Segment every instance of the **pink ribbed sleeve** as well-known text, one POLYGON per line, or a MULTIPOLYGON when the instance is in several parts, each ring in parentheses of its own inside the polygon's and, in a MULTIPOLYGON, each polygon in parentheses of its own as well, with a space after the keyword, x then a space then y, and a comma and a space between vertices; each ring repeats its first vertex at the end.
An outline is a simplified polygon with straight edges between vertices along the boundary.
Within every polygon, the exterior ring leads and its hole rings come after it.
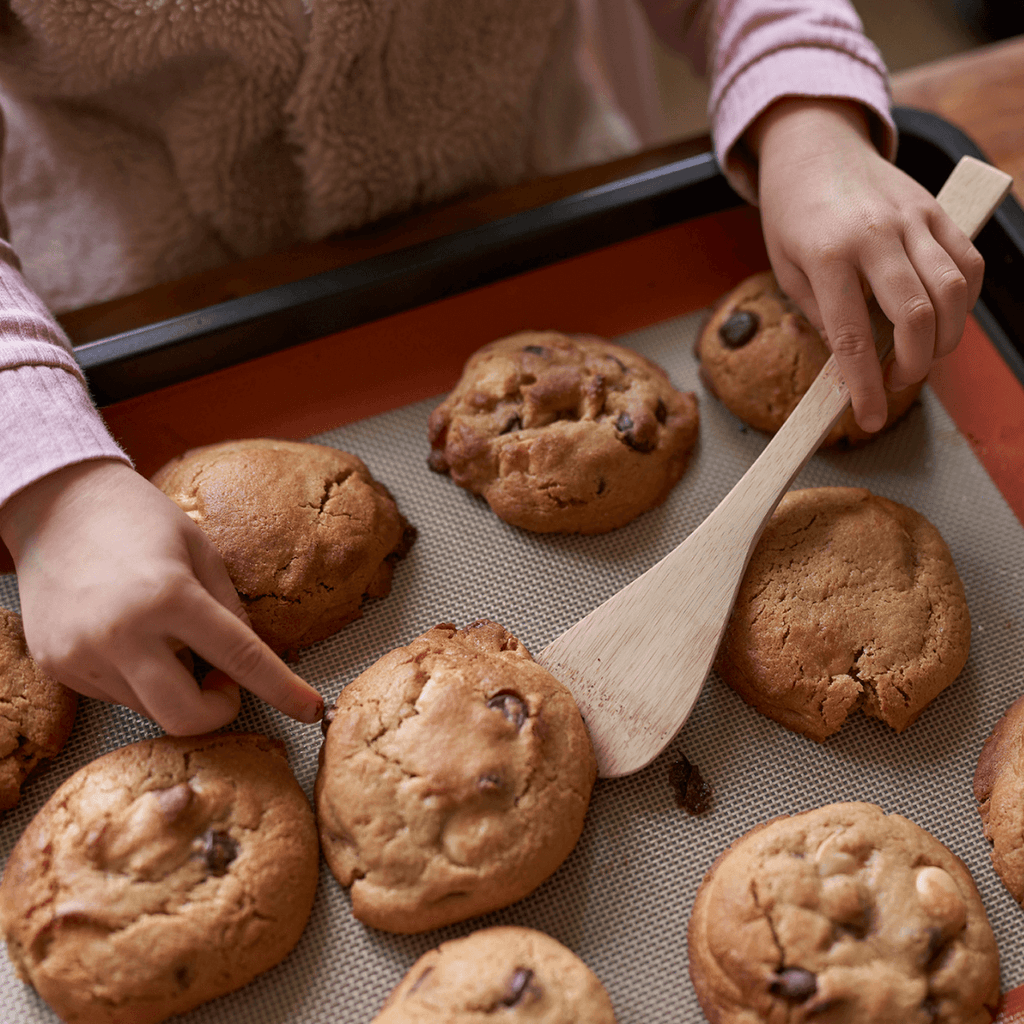
POLYGON ((734 188, 751 202, 756 202, 756 170, 740 139, 748 126, 775 101, 786 96, 843 99, 860 102, 871 115, 875 143, 887 158, 894 158, 897 138, 891 114, 887 70, 876 47, 864 34, 860 18, 847 0, 641 0, 652 26, 666 44, 683 53, 710 78, 709 114, 716 157, 734 188))
POLYGON ((109 434, 89 396, 80 370, 71 353, 64 333, 21 275, 17 259, 9 245, 0 238, 0 504, 27 485, 60 468, 89 459, 114 458, 129 461, 109 434))

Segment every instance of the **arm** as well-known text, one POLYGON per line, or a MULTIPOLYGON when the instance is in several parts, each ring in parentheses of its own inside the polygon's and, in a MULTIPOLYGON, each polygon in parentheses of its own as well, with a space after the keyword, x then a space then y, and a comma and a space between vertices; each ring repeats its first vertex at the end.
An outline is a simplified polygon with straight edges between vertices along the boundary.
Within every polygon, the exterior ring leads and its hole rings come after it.
POLYGON ((152 718, 170 733, 197 733, 223 726, 238 714, 240 683, 291 716, 310 723, 319 717, 323 705, 317 693, 288 669, 252 631, 217 551, 181 510, 135 471, 105 428, 62 331, 22 277, 16 256, 7 242, 0 237, 0 533, 14 558, 27 640, 35 660, 60 681, 87 695, 124 704, 152 718), (173 653, 187 645, 222 672, 209 674, 201 690, 173 653))
POLYGON ((924 378, 933 360, 954 349, 982 285, 983 263, 977 251, 953 225, 928 192, 892 164, 897 136, 890 114, 887 73, 878 51, 865 36, 853 7, 845 0, 708 0, 684 6, 686 20, 666 16, 668 0, 643 0, 666 41, 687 53, 706 52, 711 80, 710 113, 716 155, 732 186, 748 200, 759 203, 768 255, 781 285, 829 342, 850 389, 855 416, 862 429, 878 430, 885 421, 883 378, 871 341, 864 288, 870 289, 895 327, 895 359, 886 383, 894 391, 924 378))

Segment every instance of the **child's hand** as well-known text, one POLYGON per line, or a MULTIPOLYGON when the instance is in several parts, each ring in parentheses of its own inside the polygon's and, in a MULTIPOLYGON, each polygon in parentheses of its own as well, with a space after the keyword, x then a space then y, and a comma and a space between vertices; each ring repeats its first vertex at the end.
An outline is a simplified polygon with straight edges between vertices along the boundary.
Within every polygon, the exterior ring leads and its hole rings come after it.
POLYGON ((781 286, 828 341, 849 388, 855 417, 862 430, 877 431, 886 423, 886 405, 882 373, 874 348, 863 290, 865 283, 894 327, 895 357, 885 384, 897 391, 925 378, 933 360, 952 352, 961 339, 967 315, 980 294, 984 265, 980 254, 922 186, 883 158, 870 141, 865 116, 857 105, 843 101, 784 99, 767 110, 748 132, 747 139, 759 159, 759 196, 763 229, 770 259, 781 286))
POLYGON ((33 657, 46 671, 79 693, 128 706, 156 721, 169 734, 184 735, 210 731, 233 721, 239 710, 241 684, 296 720, 314 723, 322 713, 322 701, 316 691, 288 669, 253 632, 219 554, 198 527, 160 491, 123 463, 100 459, 59 470, 16 494, 0 511, 0 531, 15 560, 26 635, 33 657), (201 689, 174 653, 186 646, 223 672, 210 672, 201 689))

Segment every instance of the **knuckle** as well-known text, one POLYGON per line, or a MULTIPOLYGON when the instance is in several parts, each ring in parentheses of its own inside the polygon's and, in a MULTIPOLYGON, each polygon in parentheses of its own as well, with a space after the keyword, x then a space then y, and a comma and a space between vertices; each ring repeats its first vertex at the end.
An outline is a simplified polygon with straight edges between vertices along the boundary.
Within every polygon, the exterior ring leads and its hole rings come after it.
POLYGON ((936 315, 934 307, 926 295, 918 294, 906 300, 899 311, 898 318, 909 330, 915 333, 934 333, 936 321, 936 315))
POLYGON ((961 268, 965 277, 972 285, 980 286, 985 271, 985 260, 981 253, 972 245, 964 255, 961 268))
POLYGON ((873 343, 869 335, 852 324, 841 324, 828 335, 828 344, 833 353, 839 358, 853 358, 861 356, 873 349, 873 343))
POLYGON ((947 270, 942 276, 937 287, 939 298, 945 303, 958 306, 966 302, 970 289, 967 278, 956 267, 947 270))

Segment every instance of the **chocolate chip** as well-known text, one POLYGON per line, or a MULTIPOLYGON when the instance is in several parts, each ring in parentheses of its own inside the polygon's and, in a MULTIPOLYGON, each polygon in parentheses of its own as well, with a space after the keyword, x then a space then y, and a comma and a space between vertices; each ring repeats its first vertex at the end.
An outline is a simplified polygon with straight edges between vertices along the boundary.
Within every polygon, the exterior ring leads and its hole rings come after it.
POLYGON ((663 400, 659 398, 655 410, 655 417, 660 424, 664 424, 666 422, 668 413, 667 408, 663 400))
POLYGON ((183 991, 189 988, 192 980, 191 973, 188 966, 182 965, 176 968, 174 972, 175 981, 180 989, 183 991))
POLYGON ((651 438, 647 440, 640 440, 634 432, 635 426, 633 419, 628 413, 622 412, 618 417, 615 424, 615 428, 621 435, 620 440, 632 449, 640 453, 648 453, 656 447, 656 438, 651 438))
POLYGON ((510 980, 507 993, 501 1000, 501 1005, 511 1007, 519 1004, 530 987, 534 974, 532 970, 524 968, 516 968, 510 980))
POLYGON ((790 1002, 801 1002, 810 999, 817 991, 816 976, 808 970, 797 967, 784 969, 776 974, 769 987, 770 994, 780 996, 790 1002))
POLYGON ((606 482, 603 478, 598 481, 596 492, 597 496, 603 494, 606 488, 606 482))
POLYGON ((509 419, 501 429, 499 433, 503 435, 513 431, 522 429, 522 421, 520 416, 517 412, 509 419))
POLYGON ((523 348, 524 352, 540 356, 546 355, 546 350, 544 347, 535 345, 528 345, 523 348))
POLYGON ((669 780, 675 791, 675 797, 677 805, 691 815, 697 815, 706 812, 710 806, 712 793, 710 785, 703 779, 698 767, 684 756, 680 759, 672 761, 669 766, 669 780))
POLYGON ((193 842, 193 848, 198 855, 205 859, 209 872, 215 876, 222 876, 227 873, 228 865, 238 856, 238 843, 224 831, 209 829, 193 842))
POLYGON ((728 347, 734 349, 742 347, 752 339, 759 329, 759 319, 756 314, 743 310, 736 310, 719 328, 719 335, 723 343, 728 347))
POLYGON ((523 723, 528 716, 528 712, 524 702, 518 695, 507 691, 502 691, 487 700, 487 706, 492 709, 500 711, 508 721, 514 724, 517 730, 522 728, 523 723))

